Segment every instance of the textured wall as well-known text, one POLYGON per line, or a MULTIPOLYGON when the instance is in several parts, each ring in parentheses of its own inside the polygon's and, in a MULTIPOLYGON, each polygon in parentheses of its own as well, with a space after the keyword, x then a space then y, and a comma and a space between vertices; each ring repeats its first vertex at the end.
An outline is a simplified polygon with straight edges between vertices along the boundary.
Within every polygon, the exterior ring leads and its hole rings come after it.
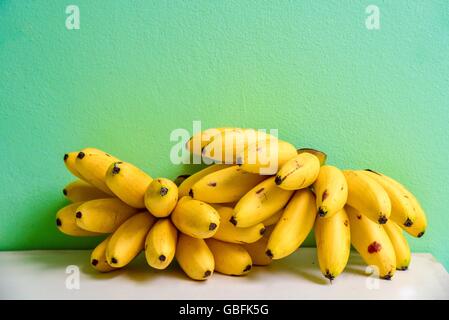
POLYGON ((328 151, 330 163, 346 168, 372 168, 396 177, 417 194, 429 215, 430 227, 423 239, 412 241, 414 251, 430 251, 449 267, 449 252, 446 247, 449 215, 447 211, 449 142, 447 130, 449 121, 449 7, 446 1, 246 1, 133 1, 131 5, 121 1, 73 1, 81 9, 81 29, 70 31, 65 28, 65 1, 4 1, 0 2, 0 152, 1 181, 0 204, 0 249, 67 248, 91 247, 98 239, 72 239, 58 233, 54 226, 54 213, 65 203, 60 190, 71 178, 64 168, 62 158, 65 151, 88 146, 96 146, 143 167, 154 176, 173 176, 190 169, 169 163, 169 132, 178 127, 190 128, 193 120, 202 120, 204 128, 223 125, 261 128, 279 128, 281 137, 301 146, 311 146, 328 151), (381 11, 381 30, 372 32, 365 28, 365 6, 378 3, 381 11))

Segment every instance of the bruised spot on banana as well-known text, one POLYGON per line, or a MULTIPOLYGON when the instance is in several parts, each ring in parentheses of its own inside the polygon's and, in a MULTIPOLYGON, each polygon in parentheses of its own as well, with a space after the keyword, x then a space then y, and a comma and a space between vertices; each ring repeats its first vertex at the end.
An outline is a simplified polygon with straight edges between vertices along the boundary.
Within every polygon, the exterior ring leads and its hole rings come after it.
POLYGON ((119 161, 117 162, 113 162, 107 169, 105 181, 107 186, 117 197, 130 206, 141 209, 141 208, 145 208, 145 202, 144 200, 145 192, 150 184, 153 180, 149 175, 135 166, 129 163, 119 161))
POLYGON ((372 265, 376 266, 380 278, 390 280, 394 274, 396 269, 396 257, 393 245, 388 235, 383 226, 365 216, 363 211, 361 212, 350 206, 344 206, 349 218, 351 237, 351 242, 354 247, 359 253, 367 265, 372 265))
POLYGON ((174 209, 178 201, 178 188, 175 183, 168 179, 164 178, 157 178, 151 182, 146 191, 144 196, 146 208, 156 217, 165 217, 169 216, 174 209))

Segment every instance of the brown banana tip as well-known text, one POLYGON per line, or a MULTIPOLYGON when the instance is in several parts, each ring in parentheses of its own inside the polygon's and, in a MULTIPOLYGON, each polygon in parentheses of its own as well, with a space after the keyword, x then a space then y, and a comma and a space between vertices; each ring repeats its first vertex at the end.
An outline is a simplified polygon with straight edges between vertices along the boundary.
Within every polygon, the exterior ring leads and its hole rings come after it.
POLYGON ((56 220, 56 224, 59 228, 62 224, 62 223, 60 219, 58 217, 56 220))
POLYGON ((382 175, 381 174, 371 169, 365 169, 365 171, 371 172, 378 175, 382 175))
POLYGON ((264 235, 265 231, 266 233, 266 229, 264 226, 261 230, 260 228, 259 234, 260 232, 260 235, 264 235))
POLYGON ((161 187, 160 190, 160 194, 161 196, 165 196, 168 192, 168 188, 166 187, 161 187))
POLYGON ((414 224, 413 223, 408 217, 407 220, 404 222, 404 226, 406 227, 410 227, 414 224))
POLYGON ((112 257, 111 259, 111 263, 113 264, 117 264, 118 262, 116 258, 112 257))
POLYGON ((252 265, 247 265, 243 271, 243 272, 247 272, 251 270, 252 269, 252 265))
POLYGON ((82 213, 79 211, 77 212, 76 212, 75 216, 76 214, 76 218, 81 218, 82 217, 82 213))
POLYGON ((77 158, 79 159, 83 159, 85 157, 85 153, 81 151, 81 152, 78 153, 77 158))
POLYGON ((393 275, 392 275, 390 271, 388 274, 380 278, 386 280, 391 280, 393 275))
POLYGON ((194 198, 194 194, 192 189, 190 189, 189 192, 189 196, 193 198, 194 198))
POLYGON ((237 221, 234 216, 232 216, 229 221, 229 222, 235 226, 237 225, 237 221))
POLYGON ((399 268, 398 269, 398 270, 403 271, 404 271, 408 270, 408 266, 403 266, 399 268))
POLYGON ((119 173, 121 169, 118 165, 120 164, 116 162, 117 163, 114 163, 112 170, 112 175, 118 174, 119 173))
POLYGON ((325 278, 329 279, 329 280, 332 285, 332 282, 335 278, 335 276, 328 271, 330 270, 326 270, 325 278))
POLYGON ((270 251, 269 249, 265 252, 266 254, 269 258, 273 258, 273 252, 272 254, 271 249, 270 251))
POLYGON ((327 211, 326 211, 321 207, 320 206, 318 210, 318 214, 320 217, 324 217, 327 213, 327 211))
POLYGON ((388 220, 388 218, 384 216, 380 216, 378 220, 379 224, 385 224, 388 220))
POLYGON ((98 264, 98 260, 96 259, 92 259, 91 263, 94 267, 95 266, 98 264))
POLYGON ((166 256, 165 255, 161 255, 157 258, 161 261, 164 262, 166 260, 166 256))
POLYGON ((209 270, 207 270, 204 274, 204 276, 202 277, 206 278, 210 276, 212 272, 209 270))
POLYGON ((62 192, 63 192, 63 195, 67 196, 67 190, 64 188, 62 192))
POLYGON ((69 156, 69 155, 67 153, 63 155, 65 156, 63 158, 65 162, 68 158, 69 156))
POLYGON ((417 236, 419 238, 420 238, 424 235, 425 231, 420 232, 417 236))
POLYGON ((281 176, 276 176, 275 180, 275 184, 278 185, 280 185, 282 183, 282 179, 281 176))
POLYGON ((210 223, 209 228, 210 231, 212 231, 216 229, 217 228, 217 224, 215 223, 210 223))

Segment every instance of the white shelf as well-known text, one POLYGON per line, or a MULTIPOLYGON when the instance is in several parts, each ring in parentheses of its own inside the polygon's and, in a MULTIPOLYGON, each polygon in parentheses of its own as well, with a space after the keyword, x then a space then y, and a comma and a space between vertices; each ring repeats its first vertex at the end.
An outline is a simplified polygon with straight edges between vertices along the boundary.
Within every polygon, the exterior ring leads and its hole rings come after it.
POLYGON ((425 253, 414 254, 409 271, 398 271, 391 281, 381 280, 365 275, 366 267, 357 253, 352 253, 346 271, 331 284, 323 278, 318 268, 314 249, 304 248, 286 259, 274 262, 270 267, 256 267, 246 277, 230 277, 216 273, 207 282, 190 281, 176 265, 164 271, 157 271, 150 268, 142 255, 125 269, 106 274, 99 274, 89 266, 90 251, 30 251, 0 252, 0 299, 392 299, 449 299, 449 275, 442 265, 435 260, 432 255, 425 253), (65 273, 68 265, 75 265, 79 267, 80 290, 66 289, 66 278, 72 275, 65 273))

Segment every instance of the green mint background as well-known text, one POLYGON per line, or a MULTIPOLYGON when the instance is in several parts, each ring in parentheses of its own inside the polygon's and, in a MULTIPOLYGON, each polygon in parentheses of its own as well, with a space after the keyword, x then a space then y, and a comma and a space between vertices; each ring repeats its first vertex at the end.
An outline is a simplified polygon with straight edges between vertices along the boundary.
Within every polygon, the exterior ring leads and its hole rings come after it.
MULTIPOLYGON (((230 126, 279 129, 280 137, 302 147, 314 147, 328 152, 329 163, 345 168, 372 168, 398 179, 417 195, 428 214, 429 228, 423 239, 410 239, 414 252, 430 252, 449 269, 448 230, 449 214, 446 204, 448 195, 449 125, 449 8, 448 1, 239 1, 87 1, 17 1, 1 0, 0 5, 0 152, 0 250, 75 248, 90 248, 100 240, 68 237, 56 231, 54 219, 56 211, 66 203, 60 190, 73 179, 65 169, 62 159, 65 152, 88 146, 98 147, 141 167, 153 176, 173 177, 196 168, 171 165, 169 133, 177 127, 191 130, 192 120, 201 120, 204 127, 230 126), (378 5, 381 12, 381 30, 371 31, 365 27, 365 7, 370 4, 378 5), (66 30, 65 7, 73 3, 80 7, 81 30, 66 30)), ((314 245, 313 237, 305 244, 314 245)))

